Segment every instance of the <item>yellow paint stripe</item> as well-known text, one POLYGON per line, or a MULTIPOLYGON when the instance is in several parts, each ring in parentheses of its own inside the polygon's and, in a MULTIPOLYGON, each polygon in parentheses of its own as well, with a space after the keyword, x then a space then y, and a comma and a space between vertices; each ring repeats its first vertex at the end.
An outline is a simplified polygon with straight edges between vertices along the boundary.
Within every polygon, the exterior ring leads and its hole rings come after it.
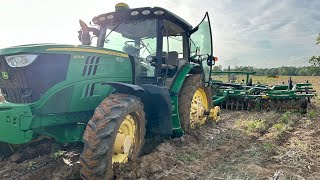
POLYGON ((67 51, 80 52, 84 52, 95 53, 111 55, 115 56, 124 57, 128 57, 128 55, 124 53, 121 53, 112 51, 100 50, 95 49, 79 48, 50 48, 46 50, 49 51, 67 51))

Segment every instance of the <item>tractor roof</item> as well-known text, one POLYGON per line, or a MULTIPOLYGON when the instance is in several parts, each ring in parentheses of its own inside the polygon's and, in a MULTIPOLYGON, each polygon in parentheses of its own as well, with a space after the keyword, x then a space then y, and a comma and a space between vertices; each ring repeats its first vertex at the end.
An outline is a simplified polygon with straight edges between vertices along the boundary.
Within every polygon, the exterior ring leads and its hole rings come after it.
POLYGON ((192 26, 187 22, 178 16, 171 12, 163 8, 157 7, 142 7, 144 8, 125 9, 117 10, 113 12, 102 14, 93 18, 93 23, 101 26, 105 26, 110 24, 112 25, 116 24, 120 22, 136 20, 147 19, 153 19, 155 18, 168 20, 176 24, 186 31, 188 32, 192 30, 192 26))

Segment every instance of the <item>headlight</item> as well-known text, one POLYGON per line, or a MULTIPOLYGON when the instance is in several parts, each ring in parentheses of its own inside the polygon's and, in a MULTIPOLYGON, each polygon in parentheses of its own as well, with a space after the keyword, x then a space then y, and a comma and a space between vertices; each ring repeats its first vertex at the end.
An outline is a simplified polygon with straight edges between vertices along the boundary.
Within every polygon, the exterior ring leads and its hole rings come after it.
POLYGON ((147 15, 150 14, 150 10, 143 10, 142 13, 143 15, 147 15))
POLYGON ((156 15, 160 15, 164 14, 164 11, 158 10, 159 11, 155 11, 154 14, 156 15))
POLYGON ((23 67, 28 65, 32 63, 38 56, 39 55, 27 54, 18 54, 20 55, 6 56, 5 57, 6 61, 9 66, 12 67, 23 67))
POLYGON ((133 16, 135 16, 139 14, 139 11, 132 11, 131 14, 133 16))

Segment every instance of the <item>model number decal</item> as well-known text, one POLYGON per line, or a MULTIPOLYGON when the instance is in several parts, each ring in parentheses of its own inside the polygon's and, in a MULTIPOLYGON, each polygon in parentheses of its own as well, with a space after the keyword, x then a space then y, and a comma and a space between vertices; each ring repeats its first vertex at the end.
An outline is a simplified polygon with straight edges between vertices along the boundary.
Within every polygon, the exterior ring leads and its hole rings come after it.
POLYGON ((74 55, 74 59, 84 59, 86 57, 84 56, 78 55, 74 55))

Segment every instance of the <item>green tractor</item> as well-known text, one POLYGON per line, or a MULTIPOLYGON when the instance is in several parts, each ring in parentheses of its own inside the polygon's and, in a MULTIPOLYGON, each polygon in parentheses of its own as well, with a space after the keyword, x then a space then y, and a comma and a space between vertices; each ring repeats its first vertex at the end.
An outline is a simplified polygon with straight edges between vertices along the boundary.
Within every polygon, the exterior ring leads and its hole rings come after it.
POLYGON ((219 107, 213 107, 210 83, 211 78, 210 74, 215 60, 213 54, 210 22, 208 12, 199 25, 194 28, 183 19, 165 9, 157 7, 152 8, 148 7, 131 9, 125 4, 119 2, 114 12, 99 15, 92 20, 93 24, 91 28, 80 20, 79 40, 83 44, 79 46, 50 44, 35 44, 12 47, 0 50, 0 67, 1 71, 0 86, 6 102, 0 103, 0 145, 2 155, 9 155, 7 150, 12 145, 26 144, 41 137, 49 137, 60 143, 83 142, 84 148, 80 158, 81 166, 81 177, 85 179, 109 179, 113 177, 113 164, 131 161, 137 158, 144 143, 145 136, 178 137, 205 123, 209 119, 217 119, 219 115, 219 107))

